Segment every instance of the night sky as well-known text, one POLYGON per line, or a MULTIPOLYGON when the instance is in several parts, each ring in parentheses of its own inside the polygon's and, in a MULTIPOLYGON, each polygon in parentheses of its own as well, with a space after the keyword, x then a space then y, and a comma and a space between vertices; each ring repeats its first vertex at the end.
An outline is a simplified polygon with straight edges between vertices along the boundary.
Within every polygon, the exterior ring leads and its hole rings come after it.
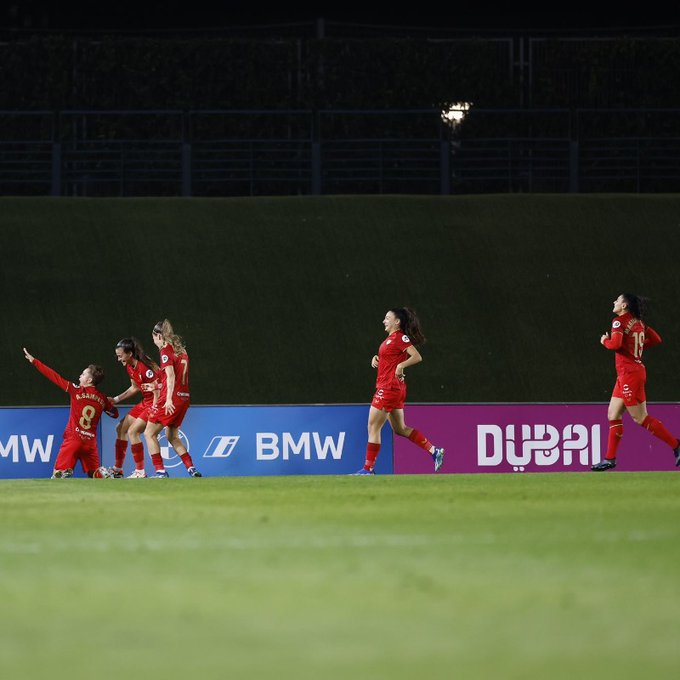
POLYGON ((188 0, 184 2, 149 0, 128 0, 88 2, 68 0, 59 3, 48 0, 1 0, 0 29, 102 30, 203 29, 216 29, 236 26, 309 22, 321 17, 328 21, 361 24, 448 28, 453 30, 590 29, 604 29, 608 30, 680 26, 680 13, 676 5, 662 9, 637 5, 632 9, 626 7, 626 3, 592 3, 590 10, 569 2, 520 3, 479 1, 442 3, 411 3, 397 10, 398 2, 319 1, 310 4, 247 0, 188 0))

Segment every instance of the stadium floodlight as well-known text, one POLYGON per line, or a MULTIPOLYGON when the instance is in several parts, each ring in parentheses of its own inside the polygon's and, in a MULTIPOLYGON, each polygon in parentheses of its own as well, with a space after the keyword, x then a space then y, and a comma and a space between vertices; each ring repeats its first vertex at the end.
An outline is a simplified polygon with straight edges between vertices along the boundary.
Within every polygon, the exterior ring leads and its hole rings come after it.
POLYGON ((454 129, 461 124, 473 104, 472 102, 458 102, 450 104, 446 109, 444 109, 441 113, 442 120, 454 129))

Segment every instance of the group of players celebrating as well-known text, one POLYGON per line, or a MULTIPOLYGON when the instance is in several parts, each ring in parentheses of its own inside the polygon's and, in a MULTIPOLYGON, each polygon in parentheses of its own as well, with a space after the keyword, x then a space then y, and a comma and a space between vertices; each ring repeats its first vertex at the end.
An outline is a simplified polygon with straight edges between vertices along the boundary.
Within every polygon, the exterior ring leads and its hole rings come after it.
MULTIPOLYGON (((70 415, 53 471, 53 478, 71 477, 78 460, 89 477, 124 477, 123 466, 129 441, 136 468, 128 478, 146 478, 143 434, 155 472, 154 477, 167 478, 158 438, 164 427, 168 442, 180 457, 190 476, 201 477, 180 437, 179 429, 189 407, 189 358, 182 338, 175 333, 170 322, 166 319, 153 326, 152 339, 159 351, 159 364, 149 357, 135 337, 123 338, 115 347, 116 359, 125 367, 130 379, 130 387, 112 399, 97 389, 105 374, 99 366, 90 365, 82 371, 77 385, 67 381, 24 349, 25 356, 41 373, 69 394, 71 403, 70 415), (140 392, 143 397, 116 426, 115 464, 107 469, 101 465, 96 436, 96 427, 103 413, 118 419, 117 404, 140 392)), ((614 301, 611 333, 602 334, 601 344, 615 352, 617 377, 608 410, 609 432, 605 459, 591 467, 595 472, 616 468, 617 450, 623 435, 622 415, 627 410, 633 420, 669 446, 674 453, 676 465, 680 467, 680 439, 670 433, 662 423, 647 413, 645 388, 646 372, 642 359, 643 349, 661 343, 661 337, 644 321, 646 299, 631 293, 623 293, 614 301)), ((376 389, 369 411, 367 448, 365 464, 355 475, 372 475, 381 445, 381 430, 388 421, 395 434, 407 438, 428 453, 437 472, 442 468, 445 450, 434 445, 419 431, 406 425, 404 418, 406 395, 405 369, 423 360, 415 346, 425 342, 418 317, 411 308, 392 308, 386 312, 383 324, 387 337, 371 360, 371 366, 377 370, 376 389)))
POLYGON ((94 478, 120 478, 124 476, 123 467, 129 440, 136 468, 128 478, 146 478, 144 448, 141 437, 145 438, 155 473, 153 477, 166 479, 169 475, 165 469, 158 436, 164 427, 168 442, 180 457, 190 477, 201 477, 179 435, 179 429, 190 405, 189 378, 189 357, 182 338, 175 333, 171 323, 166 319, 153 326, 152 339, 159 351, 158 364, 145 353, 139 341, 135 337, 124 338, 118 342, 115 348, 117 359, 125 368, 130 378, 130 387, 112 399, 97 389, 105 377, 101 367, 91 364, 82 371, 78 384, 69 382, 24 349, 25 357, 37 370, 63 390, 69 394, 71 408, 62 443, 55 461, 52 478, 71 478, 79 460, 87 476, 94 478), (107 468, 102 466, 97 443, 96 429, 103 412, 113 418, 119 418, 117 404, 140 392, 143 397, 116 426, 115 465, 107 468))

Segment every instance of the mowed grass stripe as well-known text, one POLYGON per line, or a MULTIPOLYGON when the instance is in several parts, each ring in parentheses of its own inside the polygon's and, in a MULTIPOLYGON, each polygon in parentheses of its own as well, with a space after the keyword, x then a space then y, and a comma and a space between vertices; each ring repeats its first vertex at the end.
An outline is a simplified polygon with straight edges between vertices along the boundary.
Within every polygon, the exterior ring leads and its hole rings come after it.
POLYGON ((5 677, 40 678, 258 677, 395 678, 550 678, 617 676, 621 678, 670 677, 680 662, 675 635, 680 588, 676 573, 680 550, 678 475, 671 473, 642 473, 351 477, 304 477, 143 480, 4 481, 0 483, 0 603, 0 655, 5 677))

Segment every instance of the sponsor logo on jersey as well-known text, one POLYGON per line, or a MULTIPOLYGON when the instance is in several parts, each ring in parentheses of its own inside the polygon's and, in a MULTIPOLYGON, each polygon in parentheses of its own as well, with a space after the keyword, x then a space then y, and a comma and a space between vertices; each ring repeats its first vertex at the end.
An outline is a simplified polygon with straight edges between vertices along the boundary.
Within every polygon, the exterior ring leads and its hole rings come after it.
POLYGON ((621 322, 617 320, 615 320, 612 325, 612 328, 618 328, 621 326, 621 322))
POLYGON ((405 335, 402 336, 402 341, 405 343, 409 343, 410 341, 410 340, 409 336, 405 335))
POLYGON ((150 369, 149 368, 146 372, 146 377, 150 379, 153 378, 154 374, 152 370, 150 369))
POLYGON ((162 363, 167 363, 169 358, 167 355, 163 355, 162 358, 162 363))

